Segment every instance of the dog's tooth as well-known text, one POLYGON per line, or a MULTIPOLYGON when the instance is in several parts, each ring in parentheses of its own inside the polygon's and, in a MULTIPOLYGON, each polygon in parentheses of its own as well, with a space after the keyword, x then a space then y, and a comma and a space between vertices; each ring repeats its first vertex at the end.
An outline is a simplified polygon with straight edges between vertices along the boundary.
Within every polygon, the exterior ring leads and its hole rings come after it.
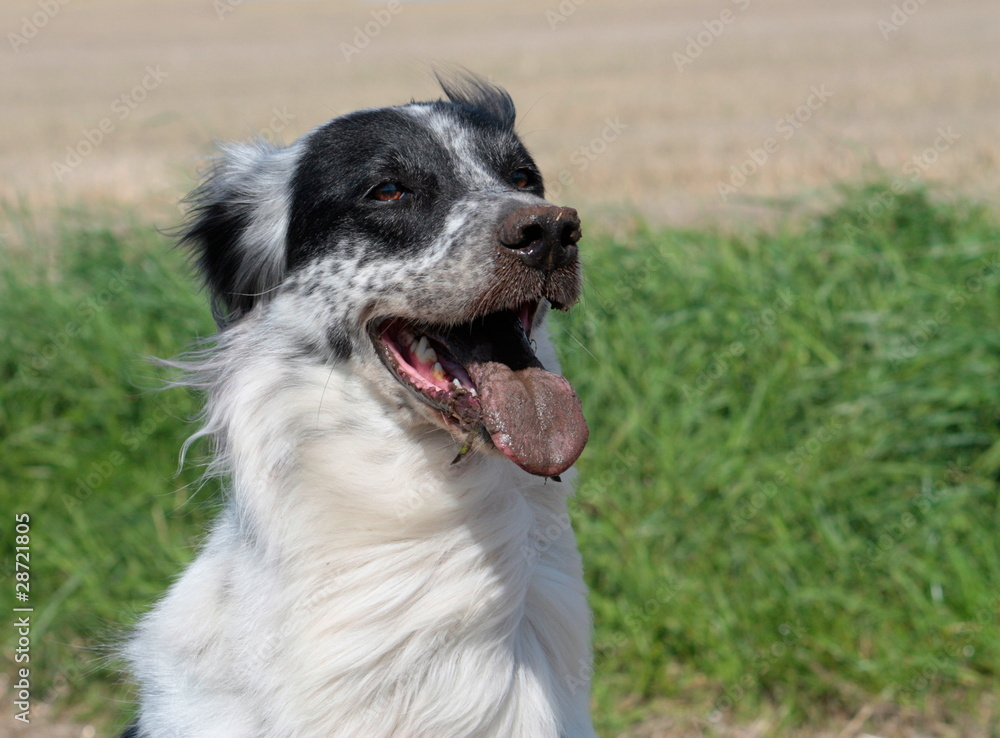
POLYGON ((478 393, 476 389, 474 388, 469 388, 469 392, 472 397, 477 397, 478 393))
POLYGON ((435 349, 430 345, 426 336, 421 336, 421 337, 415 348, 414 353, 421 362, 428 364, 432 364, 437 362, 437 355, 435 349))
POLYGON ((446 377, 444 370, 440 363, 435 362, 432 367, 431 372, 432 375, 436 380, 443 381, 447 378, 446 377))

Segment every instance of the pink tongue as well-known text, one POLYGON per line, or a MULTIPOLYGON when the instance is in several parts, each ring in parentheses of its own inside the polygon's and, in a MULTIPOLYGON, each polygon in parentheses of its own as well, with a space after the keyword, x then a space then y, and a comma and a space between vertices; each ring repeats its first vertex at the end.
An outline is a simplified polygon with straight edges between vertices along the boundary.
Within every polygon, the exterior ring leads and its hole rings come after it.
POLYGON ((567 380, 538 366, 529 366, 516 370, 503 363, 489 360, 466 363, 466 368, 477 387, 482 414, 481 421, 489 433, 495 446, 520 467, 531 474, 549 477, 563 473, 577 460, 587 441, 589 433, 578 398, 567 380))

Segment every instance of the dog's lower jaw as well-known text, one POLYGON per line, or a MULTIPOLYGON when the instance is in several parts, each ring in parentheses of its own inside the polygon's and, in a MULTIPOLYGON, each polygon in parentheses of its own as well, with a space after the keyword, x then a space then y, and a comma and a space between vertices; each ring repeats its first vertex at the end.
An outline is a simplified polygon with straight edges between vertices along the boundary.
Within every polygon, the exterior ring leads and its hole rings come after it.
POLYGON ((209 428, 223 438, 233 485, 227 505, 200 556, 141 625, 129 648, 142 692, 141 727, 145 736, 429 736, 592 737, 589 713, 590 623, 579 557, 565 508, 570 487, 529 475, 499 456, 475 452, 460 464, 450 465, 456 446, 443 430, 417 433, 399 427, 355 374, 331 375, 328 367, 303 368, 293 379, 260 360, 218 363, 239 374, 211 384, 225 392, 211 398, 209 428))

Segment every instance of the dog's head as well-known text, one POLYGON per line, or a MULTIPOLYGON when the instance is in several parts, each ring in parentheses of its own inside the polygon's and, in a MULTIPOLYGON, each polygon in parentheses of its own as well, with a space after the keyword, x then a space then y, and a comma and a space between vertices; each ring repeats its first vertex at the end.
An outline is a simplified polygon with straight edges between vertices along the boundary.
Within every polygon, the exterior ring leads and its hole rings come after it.
POLYGON ((192 247, 212 294, 217 319, 224 328, 252 319, 280 332, 288 345, 320 362, 348 362, 391 407, 403 408, 416 423, 435 423, 461 441, 499 450, 525 470, 541 476, 558 475, 577 460, 588 434, 576 395, 564 378, 545 370, 536 355, 534 337, 549 306, 565 310, 575 302, 581 289, 577 245, 582 233, 576 211, 545 202, 541 173, 514 131, 515 110, 508 93, 474 76, 441 81, 448 100, 361 111, 336 118, 283 150, 261 142, 228 148, 191 199, 193 206, 182 240, 192 247))

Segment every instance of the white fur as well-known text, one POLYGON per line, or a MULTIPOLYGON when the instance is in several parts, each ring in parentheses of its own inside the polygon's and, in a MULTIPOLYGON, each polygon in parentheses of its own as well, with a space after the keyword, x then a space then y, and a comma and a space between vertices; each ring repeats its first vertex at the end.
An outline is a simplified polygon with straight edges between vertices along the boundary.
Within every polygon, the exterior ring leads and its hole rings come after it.
MULTIPOLYGON (((496 452, 479 447, 452 465, 459 443, 385 370, 361 328, 372 314, 425 315, 432 320, 474 313, 475 302, 494 277, 492 266, 469 248, 471 215, 484 210, 488 198, 480 193, 455 204, 438 239, 420 258, 363 265, 348 243, 282 281, 289 176, 297 153, 234 149, 214 181, 232 183, 262 177, 252 188, 255 217, 242 245, 258 263, 243 281, 249 289, 268 288, 272 292, 219 334, 218 345, 193 360, 186 384, 206 390, 208 401, 200 437, 212 437, 216 453, 209 472, 229 480, 225 507, 197 558, 140 625, 125 649, 140 688, 139 734, 145 738, 463 738, 586 738, 594 735, 589 713, 590 621, 581 566, 567 512, 573 471, 558 482, 530 475, 496 452), (354 344, 350 359, 323 362, 301 349, 332 325, 341 326, 354 344), (400 292, 400 286, 434 274, 445 288, 400 292), (340 301, 316 300, 311 285, 340 301)), ((543 324, 544 308, 532 334, 545 367, 559 370, 543 324)), ((458 134, 440 125, 458 146, 458 134)), ((213 198, 211 181, 201 197, 213 198)))
POLYGON ((275 339, 281 327, 264 328, 256 314, 226 334, 219 350, 200 369, 213 386, 206 429, 224 439, 224 466, 233 476, 230 500, 201 554, 142 624, 128 651, 143 689, 142 734, 182 738, 235 736, 469 736, 580 737, 593 735, 589 717, 589 619, 580 561, 566 512, 570 475, 560 484, 529 475, 499 456, 476 454, 452 467, 456 444, 444 430, 407 430, 382 410, 368 383, 339 368, 322 368, 283 357, 275 339))

